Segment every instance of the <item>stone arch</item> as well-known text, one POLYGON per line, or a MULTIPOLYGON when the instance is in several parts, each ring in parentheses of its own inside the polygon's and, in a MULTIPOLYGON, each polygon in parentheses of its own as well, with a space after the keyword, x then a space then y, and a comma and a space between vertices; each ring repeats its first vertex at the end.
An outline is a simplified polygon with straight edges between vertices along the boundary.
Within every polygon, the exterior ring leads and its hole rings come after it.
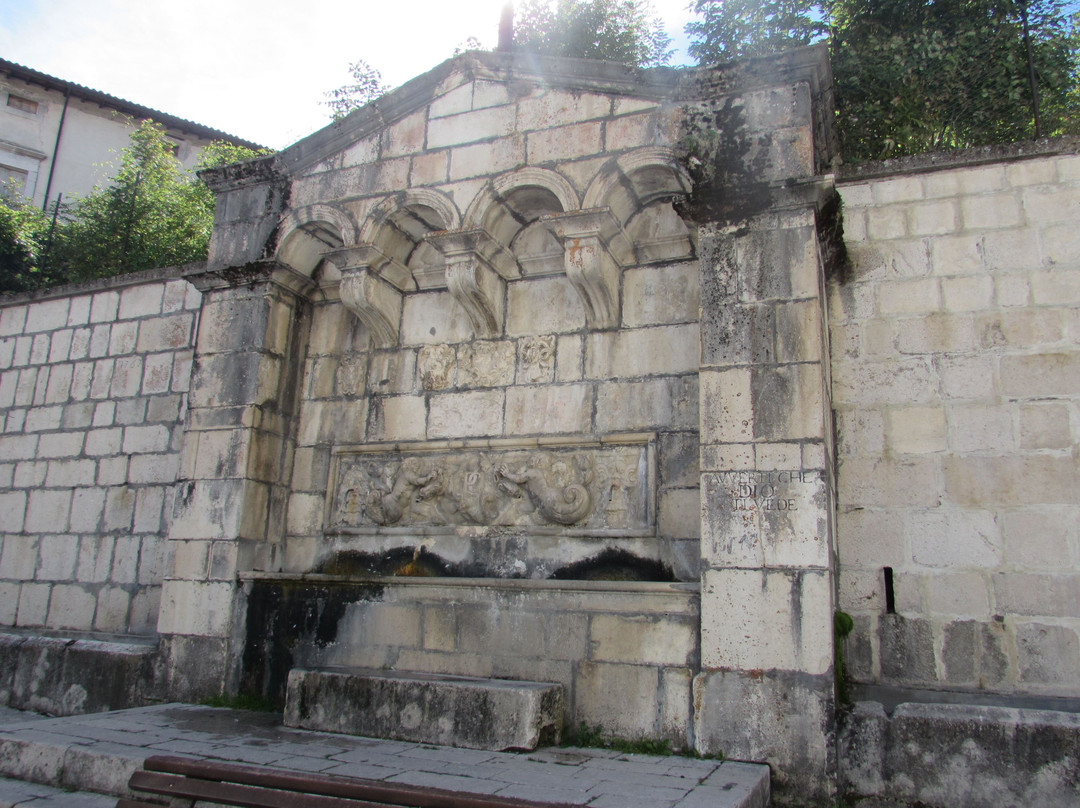
POLYGON ((443 256, 426 241, 425 237, 433 233, 457 229, 461 222, 460 213, 450 198, 444 194, 428 189, 411 189, 386 198, 375 206, 365 221, 359 233, 359 243, 372 245, 387 261, 379 271, 389 281, 402 290, 433 288, 445 285, 443 256))
POLYGON ((624 224, 635 211, 659 198, 669 199, 689 193, 692 183, 688 174, 679 164, 674 150, 661 147, 650 147, 636 150, 623 155, 606 164, 592 181, 586 192, 583 204, 584 209, 606 206, 611 207, 614 215, 624 224))
POLYGON ((631 239, 642 262, 649 262, 686 258, 693 255, 695 231, 684 223, 672 207, 672 201, 689 193, 692 185, 689 175, 679 163, 673 150, 659 146, 634 150, 607 163, 589 185, 582 205, 587 209, 606 207, 631 239))
POLYGON ((540 221, 541 217, 578 210, 580 206, 578 194, 566 178, 552 170, 535 167, 529 167, 495 177, 471 203, 466 214, 464 228, 469 229, 482 229, 500 245, 514 255, 524 275, 536 275, 562 271, 562 245, 540 221))
POLYGON ((275 255, 277 260, 307 277, 314 277, 326 251, 356 242, 356 228, 351 219, 344 211, 329 205, 315 204, 291 211, 279 225, 280 235, 275 255))

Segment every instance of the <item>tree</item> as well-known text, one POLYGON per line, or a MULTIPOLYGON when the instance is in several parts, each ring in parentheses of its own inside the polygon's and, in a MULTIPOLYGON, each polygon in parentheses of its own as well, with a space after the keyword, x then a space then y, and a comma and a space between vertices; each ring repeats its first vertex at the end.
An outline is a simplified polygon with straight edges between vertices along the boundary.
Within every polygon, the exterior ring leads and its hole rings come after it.
POLYGON ((821 3, 814 0, 695 0, 690 9, 702 18, 687 24, 686 31, 692 38, 688 53, 701 64, 729 61, 740 58, 774 53, 792 47, 809 44, 826 33, 825 13, 821 3))
POLYGON ((26 291, 62 282, 64 278, 64 272, 50 272, 50 268, 44 260, 53 232, 53 219, 27 200, 16 193, 9 193, 0 202, 0 294, 26 291))
POLYGON ((328 100, 323 103, 330 108, 333 121, 340 120, 353 111, 360 108, 384 94, 390 89, 382 80, 381 73, 362 59, 348 65, 352 81, 334 90, 329 91, 324 94, 328 100))
POLYGON ((670 39, 665 32, 661 19, 652 15, 651 5, 645 0, 558 0, 554 7, 540 0, 533 0, 525 4, 514 23, 514 49, 549 55, 604 60, 644 67, 665 65, 671 58, 670 39))
POLYGON ((166 138, 163 126, 147 120, 131 134, 129 146, 122 150, 119 168, 106 187, 97 189, 73 205, 66 228, 64 258, 73 276, 81 279, 189 262, 205 257, 213 220, 212 199, 199 187, 196 179, 185 175, 166 138))
MULTIPOLYGON (((121 151, 119 168, 106 186, 97 188, 87 196, 46 216, 23 200, 10 199, 0 204, 0 291, 18 291, 206 259, 215 203, 209 187, 185 171, 174 155, 162 126, 147 120, 131 133, 129 145, 121 151)), ((224 142, 214 142, 203 149, 198 168, 209 167, 265 154, 224 142)))
POLYGON ((1065 12, 1064 0, 774 0, 760 7, 747 0, 698 0, 693 8, 704 17, 686 28, 695 39, 689 50, 701 63, 756 54, 806 44, 828 30, 842 155, 848 160, 876 159, 937 149, 991 144, 1033 137, 1075 132, 1080 124, 1078 88, 1080 50, 1074 25, 1065 12))
POLYGON ((1058 0, 1034 0, 1029 8, 1011 0, 936 0, 927 3, 908 0, 846 0, 833 6, 832 58, 842 150, 848 158, 877 158, 948 148, 991 144, 1068 132, 1076 126, 1077 51, 1071 26, 1058 0), (1021 11, 1029 16, 1030 52, 1026 45, 1021 11))

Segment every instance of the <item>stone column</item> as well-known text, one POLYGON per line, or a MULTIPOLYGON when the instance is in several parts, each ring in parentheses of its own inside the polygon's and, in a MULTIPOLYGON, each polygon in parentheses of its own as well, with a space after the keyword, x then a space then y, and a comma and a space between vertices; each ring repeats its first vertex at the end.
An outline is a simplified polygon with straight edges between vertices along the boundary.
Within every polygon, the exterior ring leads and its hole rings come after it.
POLYGON ((701 354, 700 377, 702 533, 701 669, 694 690, 696 746, 702 753, 722 753, 730 759, 770 762, 778 791, 828 801, 835 789, 833 632, 834 588, 832 450, 822 246, 818 231, 822 206, 831 199, 831 187, 824 181, 806 180, 799 187, 773 191, 773 203, 735 225, 713 224, 700 227, 701 295, 701 354))
POLYGON ((313 285, 309 278, 273 261, 260 261, 241 267, 193 274, 188 278, 203 294, 186 431, 173 518, 169 532, 173 561, 171 574, 164 582, 158 629, 164 640, 170 677, 168 685, 171 698, 193 699, 227 690, 234 655, 240 652, 243 631, 237 572, 276 569, 284 533, 307 318, 306 294, 313 285))

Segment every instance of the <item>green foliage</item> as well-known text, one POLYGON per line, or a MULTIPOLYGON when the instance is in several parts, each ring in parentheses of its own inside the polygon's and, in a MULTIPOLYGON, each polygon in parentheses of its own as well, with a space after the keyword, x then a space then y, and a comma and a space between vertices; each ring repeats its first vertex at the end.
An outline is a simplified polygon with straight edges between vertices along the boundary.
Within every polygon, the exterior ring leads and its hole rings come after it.
POLYGON ((1074 19, 1066 15, 1064 0, 769 0, 761 5, 748 0, 697 0, 692 7, 701 17, 686 28, 693 38, 689 51, 701 64, 805 45, 829 32, 841 151, 847 161, 882 158, 928 151, 1015 141, 1036 136, 1035 113, 1037 99, 1042 136, 1080 133, 1080 44, 1074 19), (1027 15, 1035 95, 1022 21, 1027 15))
POLYGON ((690 7, 701 18, 686 25, 686 31, 692 38, 688 53, 701 64, 712 63, 777 52, 789 48, 808 44, 824 35, 826 30, 821 3, 816 0, 695 0, 690 7))
MULTIPOLYGON (((183 170, 161 125, 148 120, 131 133, 129 146, 122 150, 118 169, 106 186, 97 188, 84 198, 45 215, 24 201, 9 201, 0 205, 0 292, 24 291, 53 285, 202 260, 206 257, 213 221, 214 199, 209 187, 183 170)), ((204 148, 198 169, 268 154, 217 141, 204 148)))
POLYGON ((148 120, 132 133, 129 146, 122 151, 119 169, 105 188, 99 188, 72 206, 66 230, 64 259, 76 279, 104 277, 121 273, 194 261, 205 257, 213 219, 212 199, 195 179, 184 174, 160 125, 148 120))
POLYGON ((195 173, 204 169, 217 167, 273 154, 273 150, 264 148, 255 150, 226 141, 213 141, 203 148, 194 168, 195 173))
POLYGON ((603 60, 644 67, 665 65, 671 58, 670 39, 664 31, 662 21, 653 15, 651 6, 647 0, 558 0, 553 7, 542 0, 532 0, 525 4, 516 17, 514 29, 515 49, 547 55, 603 60))
POLYGON ((849 703, 850 699, 844 660, 843 641, 854 630, 854 620, 848 613, 838 610, 834 614, 834 674, 838 699, 843 704, 849 703))
POLYGON ((629 739, 605 736, 602 727, 598 725, 590 725, 582 721, 576 731, 572 740, 564 743, 564 746, 573 746, 581 748, 598 748, 611 749, 626 754, 647 754, 661 756, 668 756, 672 754, 670 743, 667 739, 651 739, 643 737, 636 739, 629 739))
POLYGON ((382 80, 381 73, 365 61, 361 59, 349 65, 351 81, 343 86, 325 93, 327 100, 323 102, 330 110, 334 121, 340 120, 353 111, 360 108, 379 97, 390 89, 382 80))
POLYGON ((44 260, 52 229, 52 222, 50 217, 13 192, 0 199, 0 293, 10 293, 26 291, 62 282, 63 277, 49 271, 49 267, 44 260))
MULTIPOLYGON (((876 159, 919 152, 1021 140, 1035 136, 1033 100, 1019 6, 1011 0, 936 0, 927 3, 908 0, 845 0, 833 8, 832 58, 842 153, 850 159, 876 159)), ((1076 124, 1077 50, 1072 29, 1056 0, 1036 0, 1030 7, 1033 58, 1044 136, 1074 131, 1076 124)))

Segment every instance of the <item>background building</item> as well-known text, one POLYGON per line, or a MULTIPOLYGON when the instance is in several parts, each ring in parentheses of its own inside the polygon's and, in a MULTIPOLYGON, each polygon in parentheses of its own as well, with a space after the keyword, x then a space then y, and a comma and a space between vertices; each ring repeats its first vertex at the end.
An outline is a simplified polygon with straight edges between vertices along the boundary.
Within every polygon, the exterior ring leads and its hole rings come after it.
POLYGON ((0 59, 0 181, 13 181, 24 196, 43 209, 61 194, 66 198, 87 193, 109 176, 109 165, 127 144, 132 127, 147 119, 152 119, 163 125, 174 144, 176 156, 187 169, 193 167, 202 148, 212 141, 222 140, 251 148, 259 146, 220 131, 103 93, 5 60, 0 59))

